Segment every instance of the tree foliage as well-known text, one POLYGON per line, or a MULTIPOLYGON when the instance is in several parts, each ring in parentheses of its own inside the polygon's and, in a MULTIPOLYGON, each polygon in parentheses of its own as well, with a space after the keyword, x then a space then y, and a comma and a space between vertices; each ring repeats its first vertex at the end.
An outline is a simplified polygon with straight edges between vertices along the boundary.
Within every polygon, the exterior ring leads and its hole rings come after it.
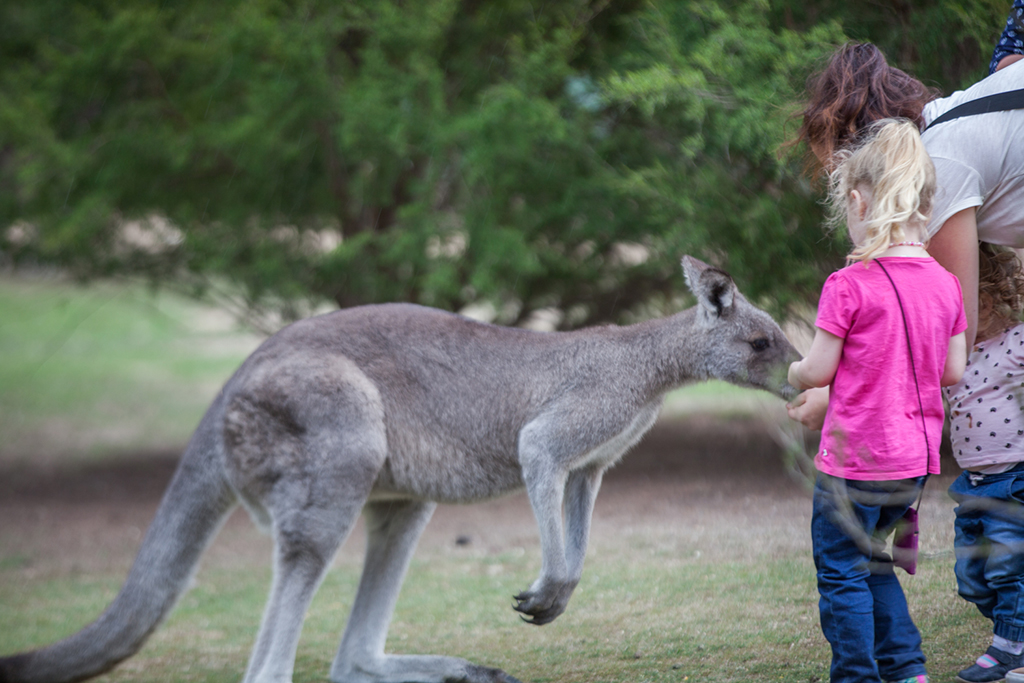
POLYGON ((980 78, 1009 4, 984 0, 878 3, 675 0, 350 0, 341 4, 311 0, 181 1, 39 0, 0 7, 0 226, 0 256, 16 263, 53 263, 84 278, 127 274, 203 292, 217 286, 239 293, 248 307, 298 315, 326 299, 343 306, 400 299, 454 310, 487 301, 501 323, 521 323, 542 308, 558 309, 562 327, 632 318, 677 305, 682 288, 677 259, 688 252, 728 268, 750 296, 775 302, 777 310, 813 298, 841 252, 821 231, 816 186, 802 173, 802 159, 777 155, 807 75, 846 36, 877 41, 902 67, 948 90, 980 78))

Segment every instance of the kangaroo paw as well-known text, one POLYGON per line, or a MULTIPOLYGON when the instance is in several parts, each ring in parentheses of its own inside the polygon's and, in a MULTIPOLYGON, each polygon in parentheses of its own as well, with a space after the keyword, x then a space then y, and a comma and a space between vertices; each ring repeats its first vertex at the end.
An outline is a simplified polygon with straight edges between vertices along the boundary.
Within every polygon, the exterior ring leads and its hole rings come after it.
POLYGON ((525 622, 536 625, 543 625, 551 622, 566 609, 569 599, 575 587, 575 583, 566 582, 558 584, 545 583, 536 589, 524 591, 514 596, 515 603, 513 609, 527 616, 521 617, 525 622))

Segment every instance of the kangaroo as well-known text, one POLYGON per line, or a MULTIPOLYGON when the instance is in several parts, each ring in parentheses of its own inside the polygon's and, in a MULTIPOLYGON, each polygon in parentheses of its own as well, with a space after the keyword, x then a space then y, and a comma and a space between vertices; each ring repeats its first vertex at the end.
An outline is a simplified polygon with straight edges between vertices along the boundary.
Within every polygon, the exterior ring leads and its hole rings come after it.
POLYGON ((785 380, 788 363, 800 357, 775 322, 743 297, 726 273, 690 257, 683 257, 684 275, 699 305, 666 318, 636 324, 547 333, 480 323, 448 312, 407 304, 384 304, 347 309, 296 322, 269 338, 244 362, 214 400, 189 443, 120 593, 97 620, 69 638, 41 649, 0 659, 0 683, 79 681, 105 672, 137 651, 184 592, 202 552, 239 501, 274 538, 274 579, 244 683, 289 683, 305 613, 331 561, 362 511, 366 518, 367 546, 363 571, 349 619, 329 675, 331 682, 518 683, 506 672, 446 656, 385 655, 384 646, 399 591, 416 544, 437 503, 472 503, 525 487, 539 528, 542 564, 537 581, 514 597, 514 607, 529 624, 544 625, 561 615, 581 577, 594 502, 604 474, 654 423, 666 392, 690 382, 716 378, 789 397, 797 393, 785 380))

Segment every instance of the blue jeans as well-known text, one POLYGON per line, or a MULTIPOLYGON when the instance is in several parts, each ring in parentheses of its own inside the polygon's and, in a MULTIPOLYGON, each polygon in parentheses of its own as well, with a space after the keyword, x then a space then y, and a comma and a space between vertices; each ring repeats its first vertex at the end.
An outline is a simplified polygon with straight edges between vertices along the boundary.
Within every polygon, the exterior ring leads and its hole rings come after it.
POLYGON ((909 614, 906 600, 890 559, 884 552, 884 540, 916 499, 925 478, 876 482, 846 480, 819 474, 815 485, 811 526, 814 558, 817 574, 821 627, 832 648, 831 683, 857 683, 901 680, 926 673, 920 635, 909 614))
POLYGON ((955 571, 960 595, 977 606, 983 615, 993 621, 995 635, 1014 641, 1024 641, 1024 504, 1024 463, 1006 472, 989 475, 977 475, 966 471, 950 485, 949 493, 959 504, 955 510, 955 571))

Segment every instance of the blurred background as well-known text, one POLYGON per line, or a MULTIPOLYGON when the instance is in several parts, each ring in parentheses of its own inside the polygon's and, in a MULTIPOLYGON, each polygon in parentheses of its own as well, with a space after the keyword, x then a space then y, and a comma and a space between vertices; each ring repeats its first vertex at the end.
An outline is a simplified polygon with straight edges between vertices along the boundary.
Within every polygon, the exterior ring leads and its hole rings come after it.
POLYGON ((947 93, 981 79, 1010 7, 1006 0, 958 0, 852 3, 841 1, 516 0, 168 1, 38 0, 0 5, 0 435, 0 455, 9 460, 183 443, 219 385, 263 336, 296 318, 342 306, 387 301, 415 301, 502 324, 557 330, 604 322, 627 323, 689 306, 679 256, 689 253, 729 270, 747 296, 785 320, 807 318, 826 275, 843 262, 844 239, 821 231, 820 189, 803 149, 782 147, 795 134, 803 84, 834 46, 851 39, 878 42, 893 63, 947 93))
MULTIPOLYGON (((726 269, 748 297, 780 319, 795 338, 813 313, 822 282, 846 254, 845 236, 823 232, 819 184, 802 147, 790 148, 804 84, 831 51, 846 40, 876 41, 893 63, 947 94, 982 78, 1010 8, 1010 0, 343 0, 35 0, 0 3, 0 654, 16 652, 65 637, 95 617, 118 589, 186 441, 218 388, 264 337, 299 316, 371 302, 407 300, 502 324, 557 331, 597 323, 626 324, 691 306, 678 262, 687 253, 726 269)), ((540 562, 535 522, 524 494, 470 507, 441 506, 421 542, 388 640, 402 652, 444 652, 508 670, 525 681, 827 681, 829 649, 818 629, 805 477, 787 475, 784 452, 807 436, 787 425, 779 398, 709 382, 670 395, 662 419, 638 448, 606 477, 594 516, 591 559, 569 613, 543 631, 521 626, 506 597, 527 586, 540 562)), ((268 542, 239 510, 206 556, 194 588, 142 653, 100 680, 237 681, 251 646, 270 575, 268 542)), ((989 625, 952 589, 952 505, 943 491, 948 478, 930 486, 922 509, 922 569, 908 588, 934 677, 947 679, 992 638, 989 625)), ((297 662, 296 682, 323 680, 359 574, 361 526, 339 556, 309 616, 297 662)))

